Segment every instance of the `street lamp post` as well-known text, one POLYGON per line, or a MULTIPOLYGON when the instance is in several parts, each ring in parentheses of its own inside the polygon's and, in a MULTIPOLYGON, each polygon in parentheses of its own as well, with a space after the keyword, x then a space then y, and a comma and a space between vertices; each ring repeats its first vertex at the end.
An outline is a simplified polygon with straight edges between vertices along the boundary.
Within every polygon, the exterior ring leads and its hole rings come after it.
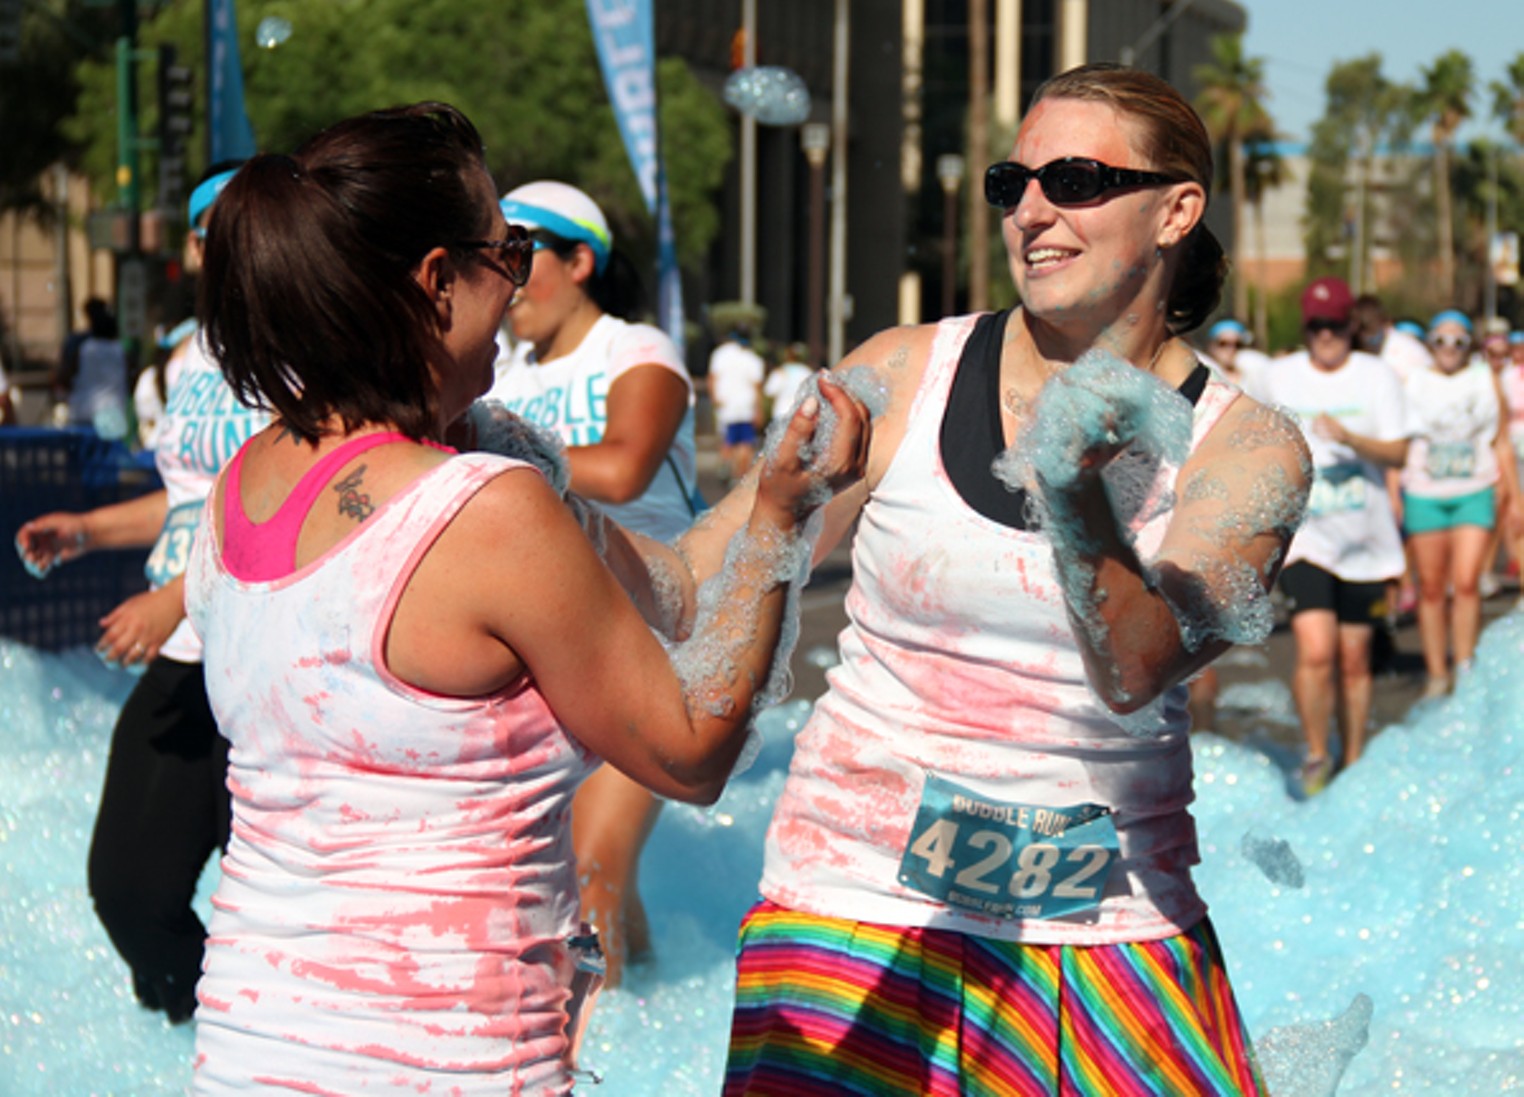
POLYGON ((941 315, 945 317, 954 315, 955 309, 957 258, 957 222, 958 194, 965 172, 965 159, 958 154, 945 154, 938 157, 936 171, 944 196, 942 295, 941 315))
POLYGON ((808 285, 808 342, 811 368, 820 368, 825 362, 824 318, 825 296, 825 201, 824 168, 831 138, 829 124, 814 122, 801 126, 801 144, 810 168, 810 207, 808 285))

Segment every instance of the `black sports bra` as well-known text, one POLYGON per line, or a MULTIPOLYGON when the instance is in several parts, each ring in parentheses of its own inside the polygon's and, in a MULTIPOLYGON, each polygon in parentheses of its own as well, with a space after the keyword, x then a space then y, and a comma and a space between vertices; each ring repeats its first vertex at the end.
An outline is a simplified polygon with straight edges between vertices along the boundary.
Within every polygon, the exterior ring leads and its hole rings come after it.
MULTIPOLYGON (((940 432, 941 459, 959 496, 975 511, 997 523, 1016 530, 1029 530, 1025 491, 1010 489, 991 472, 992 463, 1005 448, 1000 412, 999 367, 1003 335, 1011 310, 981 315, 963 349, 950 390, 940 432)), ((1195 406, 1204 391, 1210 372, 1206 364, 1199 364, 1177 390, 1195 406)))

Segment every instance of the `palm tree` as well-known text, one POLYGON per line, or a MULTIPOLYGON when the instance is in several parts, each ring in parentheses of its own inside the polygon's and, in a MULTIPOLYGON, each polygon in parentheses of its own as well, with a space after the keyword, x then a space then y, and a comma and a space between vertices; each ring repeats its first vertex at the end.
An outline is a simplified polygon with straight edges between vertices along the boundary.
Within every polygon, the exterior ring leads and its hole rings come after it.
POLYGON ((1254 336, 1260 349, 1268 348, 1268 301, 1267 254, 1264 214, 1265 194, 1286 182, 1285 165, 1274 143, 1276 134, 1267 126, 1263 131, 1252 130, 1244 134, 1244 152, 1246 197, 1254 212, 1255 233, 1258 273, 1258 291, 1254 304, 1254 336))
POLYGON ((1493 97, 1493 115, 1517 144, 1524 147, 1524 51, 1514 57, 1505 70, 1506 81, 1493 81, 1490 86, 1493 97))
POLYGON ((1248 281, 1246 277, 1244 217, 1248 190, 1243 142, 1248 134, 1273 132, 1273 124, 1264 104, 1268 94, 1264 84, 1263 59, 1245 57, 1241 35, 1223 35, 1211 39, 1212 61, 1196 66, 1193 75, 1201 90, 1197 97, 1196 105, 1214 141, 1227 147, 1233 230, 1233 307, 1236 316, 1248 316, 1248 281))
POLYGON ((1451 151, 1456 131, 1470 115, 1470 102, 1474 89, 1474 75, 1471 59, 1459 50, 1451 50, 1437 58, 1431 67, 1422 70, 1422 83, 1415 100, 1415 117, 1430 122, 1434 151, 1435 190, 1440 270, 1440 289, 1446 302, 1453 300, 1455 289, 1455 260, 1450 169, 1451 151))

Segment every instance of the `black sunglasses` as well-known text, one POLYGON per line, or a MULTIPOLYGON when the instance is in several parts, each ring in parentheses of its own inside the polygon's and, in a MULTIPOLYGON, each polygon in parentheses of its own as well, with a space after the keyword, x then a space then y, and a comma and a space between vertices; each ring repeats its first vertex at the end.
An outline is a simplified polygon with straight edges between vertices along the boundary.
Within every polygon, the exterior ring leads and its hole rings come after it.
POLYGON ((1010 161, 993 163, 985 172, 984 191, 987 202, 997 208, 1010 209, 1018 205, 1031 179, 1036 178, 1046 199, 1057 206, 1074 206, 1094 201, 1110 190, 1128 187, 1161 185, 1186 181, 1181 178, 1162 173, 1114 167, 1090 158, 1067 157, 1055 160, 1035 169, 1010 161))
POLYGON ((522 225, 508 224, 506 228, 506 237, 501 240, 465 240, 457 242, 460 247, 491 250, 496 252, 509 279, 517 286, 522 287, 530 277, 534 245, 527 230, 522 225))
POLYGON ((1311 333, 1320 333, 1331 332, 1339 334, 1343 334, 1348 332, 1350 325, 1348 321, 1340 321, 1318 318, 1306 321, 1304 328, 1311 333))

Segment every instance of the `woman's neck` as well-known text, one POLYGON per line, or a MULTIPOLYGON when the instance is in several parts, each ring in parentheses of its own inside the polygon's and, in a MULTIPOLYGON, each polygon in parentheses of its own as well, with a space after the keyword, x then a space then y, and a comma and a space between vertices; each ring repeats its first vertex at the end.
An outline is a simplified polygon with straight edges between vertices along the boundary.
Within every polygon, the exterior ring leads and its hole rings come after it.
POLYGON ((1178 355, 1169 351, 1172 339, 1161 314, 1146 321, 1136 316, 1125 317, 1108 325, 1056 324, 1035 316, 1022 309, 1017 317, 1028 338, 1031 354, 1050 372, 1062 370, 1090 350, 1105 351, 1133 364, 1170 379, 1168 375, 1178 371, 1178 355))
POLYGON ((581 344, 603 313, 591 300, 583 296, 561 321, 547 339, 534 343, 536 361, 546 363, 573 353, 581 344))

